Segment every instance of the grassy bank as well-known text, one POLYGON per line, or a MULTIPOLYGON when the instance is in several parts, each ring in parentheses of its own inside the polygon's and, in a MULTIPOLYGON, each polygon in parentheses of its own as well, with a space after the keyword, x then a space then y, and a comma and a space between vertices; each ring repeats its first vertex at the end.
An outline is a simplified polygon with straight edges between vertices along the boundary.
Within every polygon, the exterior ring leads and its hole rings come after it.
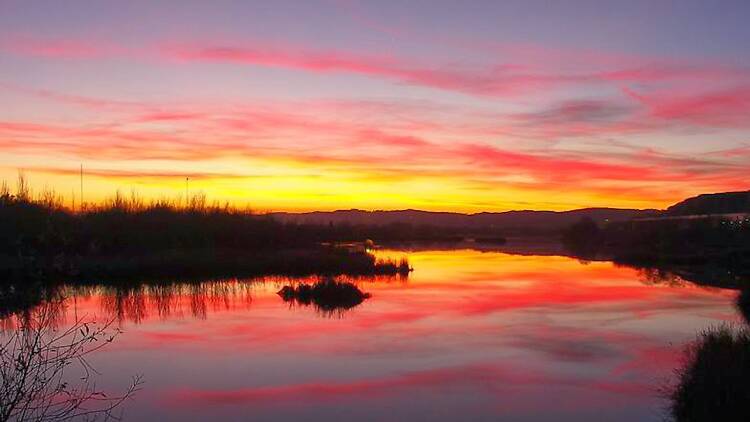
POLYGON ((247 209, 238 209, 227 204, 209 203, 203 195, 195 195, 187 199, 145 201, 136 195, 125 196, 118 193, 101 203, 79 205, 73 210, 65 206, 63 199, 52 192, 44 192, 35 196, 30 193, 22 177, 14 194, 5 184, 0 187, 0 255, 51 259, 58 256, 83 256, 87 257, 132 255, 137 256, 181 250, 252 250, 271 251, 313 247, 324 242, 363 242, 367 240, 378 242, 411 241, 459 241, 464 238, 463 229, 399 223, 376 225, 285 223, 247 209))
POLYGON ((695 342, 687 350, 685 363, 677 372, 678 384, 670 393, 671 405, 670 409, 673 419, 678 422, 739 421, 750 421, 750 331, 745 327, 720 326, 706 331, 700 334, 695 342))
POLYGON ((268 275, 302 276, 315 274, 324 275, 406 275, 411 270, 407 261, 377 260, 372 254, 350 252, 336 248, 311 247, 303 249, 281 249, 273 251, 249 250, 175 250, 145 255, 134 254, 85 256, 19 259, 7 256, 0 258, 0 277, 6 280, 48 280, 72 282, 107 282, 143 279, 199 279, 209 277, 254 277, 268 275))
POLYGON ((19 177, 16 192, 12 194, 5 183, 0 188, 0 275, 5 281, 32 280, 72 281, 159 278, 195 278, 237 276, 329 274, 370 275, 409 273, 407 262, 378 261, 370 254, 322 246, 320 242, 333 242, 358 236, 351 228, 280 223, 268 217, 217 203, 209 204, 204 196, 196 195, 185 201, 158 200, 146 202, 134 195, 127 197, 117 194, 101 204, 80 206, 74 211, 63 206, 63 200, 51 191, 32 196, 23 177, 19 177))

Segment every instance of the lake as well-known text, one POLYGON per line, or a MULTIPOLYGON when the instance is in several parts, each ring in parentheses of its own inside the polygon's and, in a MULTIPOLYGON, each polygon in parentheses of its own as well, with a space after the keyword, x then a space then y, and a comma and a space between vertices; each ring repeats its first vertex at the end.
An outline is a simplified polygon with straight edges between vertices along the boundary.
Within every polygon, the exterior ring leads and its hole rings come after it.
MULTIPOLYGON (((79 317, 115 321, 123 331, 112 344, 89 359, 98 372, 98 387, 114 392, 125 389, 132 375, 144 374, 144 387, 125 408, 125 420, 244 420, 267 421, 320 420, 403 421, 471 420, 476 421, 663 421, 667 404, 663 394, 682 359, 683 348, 704 328, 741 318, 734 306, 736 291, 703 287, 675 278, 603 262, 584 262, 561 256, 516 255, 469 250, 379 251, 380 257, 408 257, 415 271, 408 276, 354 279, 360 289, 372 296, 349 310, 330 311, 284 301, 276 292, 292 280, 279 278, 145 286, 129 289, 106 287, 67 288, 58 322, 62 328, 79 317)), ((13 329, 9 319, 5 329, 13 329)))

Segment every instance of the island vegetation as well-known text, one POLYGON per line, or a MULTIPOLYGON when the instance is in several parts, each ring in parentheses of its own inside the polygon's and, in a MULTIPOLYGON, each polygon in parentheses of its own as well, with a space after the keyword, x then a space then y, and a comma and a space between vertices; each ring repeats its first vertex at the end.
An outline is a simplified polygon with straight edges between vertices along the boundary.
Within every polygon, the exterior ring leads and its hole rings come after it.
POLYGON ((318 311, 326 315, 334 315, 358 306, 366 299, 372 296, 368 293, 362 292, 356 285, 350 282, 342 281, 338 281, 329 277, 321 280, 313 284, 302 283, 295 285, 284 286, 277 294, 286 302, 302 305, 314 305, 318 311))

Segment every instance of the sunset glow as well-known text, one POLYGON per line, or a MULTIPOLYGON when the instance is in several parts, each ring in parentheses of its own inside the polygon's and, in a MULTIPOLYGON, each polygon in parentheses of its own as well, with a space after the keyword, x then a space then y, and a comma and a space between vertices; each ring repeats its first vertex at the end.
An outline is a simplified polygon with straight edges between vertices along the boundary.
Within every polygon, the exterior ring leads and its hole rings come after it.
POLYGON ((330 0, 303 2, 127 2, 114 7, 112 3, 66 2, 66 7, 48 7, 42 2, 0 1, 0 179, 12 184, 22 169, 35 190, 51 188, 67 198, 80 200, 80 165, 84 168, 84 200, 98 201, 116 192, 136 192, 146 198, 177 197, 201 191, 209 198, 261 210, 401 209, 408 208, 470 212, 521 209, 564 210, 592 206, 660 208, 697 193, 750 189, 750 30, 744 21, 750 12, 746 3, 721 8, 689 2, 679 5, 635 1, 616 6, 590 2, 584 11, 559 3, 483 2, 468 8, 460 2, 368 2, 330 0))

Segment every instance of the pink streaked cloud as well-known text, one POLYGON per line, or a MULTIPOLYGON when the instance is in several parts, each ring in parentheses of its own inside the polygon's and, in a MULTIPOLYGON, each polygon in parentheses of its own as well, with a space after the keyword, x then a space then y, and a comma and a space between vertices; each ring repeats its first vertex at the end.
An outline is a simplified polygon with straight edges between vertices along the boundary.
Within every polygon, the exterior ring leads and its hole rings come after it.
POLYGON ((111 43, 99 40, 95 41, 91 40, 71 39, 44 39, 36 37, 24 35, 11 35, 0 41, 0 49, 19 55, 38 57, 44 57, 54 59, 97 59, 105 57, 120 57, 128 55, 129 49, 115 43, 111 43))
POLYGON ((648 108, 650 116, 669 122, 674 125, 685 123, 698 126, 711 127, 745 128, 750 127, 750 84, 714 91, 704 91, 695 93, 673 92, 664 92, 653 94, 644 94, 635 92, 631 90, 624 90, 627 94, 644 104, 648 108))
MULTIPOLYGON (((554 136, 583 137, 652 132, 663 125, 661 116, 648 117, 651 109, 643 108, 638 102, 570 101, 532 113, 508 115, 443 107, 434 104, 416 105, 349 101, 344 103, 327 101, 232 105, 224 106, 206 103, 166 104, 100 99, 41 90, 17 90, 44 100, 96 111, 103 122, 88 125, 8 121, 0 122, 0 145, 4 150, 43 155, 50 151, 75 159, 128 161, 141 160, 201 161, 208 160, 265 160, 299 167, 303 173, 330 172, 345 173, 361 181, 439 180, 449 173, 451 178, 479 191, 508 187, 531 190, 564 190, 572 187, 603 195, 628 192, 649 198, 663 194, 664 190, 644 187, 643 183, 668 183, 678 187, 687 179, 692 185, 726 190, 742 187, 747 165, 737 161, 737 155, 711 155, 699 158, 664 152, 656 148, 622 148, 623 143, 615 145, 624 151, 616 153, 604 149, 596 154, 550 147, 522 149, 499 145, 490 140, 525 133, 527 139, 543 139, 554 136)), ((139 171, 94 170, 90 175, 123 179, 173 177, 176 173, 144 169, 139 171)), ((261 177, 255 172, 197 171, 219 178, 261 177)), ((72 174, 74 168, 38 166, 48 174, 72 174)), ((685 192, 678 188, 673 195, 677 198, 685 192)))
MULTIPOLYGON (((85 66, 116 57, 134 67, 160 66, 189 73, 199 62, 284 69, 335 78, 344 73, 397 84, 436 89, 418 92, 418 97, 326 96, 282 100, 278 98, 216 98, 145 100, 142 95, 99 97, 0 80, 0 88, 25 101, 27 118, 9 118, 0 122, 0 148, 15 155, 64 158, 66 164, 24 166, 50 176, 71 176, 77 160, 91 162, 91 176, 106 180, 166 180, 187 172, 188 162, 233 163, 225 169, 206 168, 195 171, 207 180, 258 179, 265 173, 241 169, 260 164, 279 181, 292 174, 316 175, 333 186, 341 182, 361 186, 446 183, 455 189, 450 205, 474 196, 473 208, 491 203, 485 198, 529 192, 539 196, 574 191, 577 199, 556 208, 606 204, 606 198, 640 198, 640 203, 659 207, 702 191, 747 189, 742 141, 736 134, 748 128, 750 109, 750 75, 740 66, 570 49, 550 54, 547 48, 526 44, 478 45, 474 51, 495 51, 499 54, 455 63, 427 55, 334 48, 315 43, 232 41, 165 42, 156 38, 130 46, 106 40, 81 41, 65 38, 51 40, 29 37, 9 37, 0 46, 5 53, 43 58, 36 63, 69 58, 68 65, 85 66), (153 163, 174 163, 180 170, 164 171, 153 163), (699 136, 706 145, 700 148, 687 145, 699 136), (459 102, 444 93, 464 93, 459 102), (676 137, 692 137, 675 148, 676 137), (65 110, 58 116, 48 114, 54 109, 65 110), (139 161, 139 169, 126 168, 139 161), (702 148, 707 154, 694 156, 702 148)), ((419 199, 429 204, 431 196, 419 199)))
POLYGON ((221 43, 199 42, 175 42, 151 44, 138 47, 127 47, 107 42, 39 39, 24 36, 11 38, 0 46, 3 50, 15 54, 58 59, 95 59, 117 57, 148 60, 164 60, 175 63, 210 62, 292 69, 318 73, 348 73, 385 79, 401 84, 427 87, 484 97, 502 97, 578 85, 605 84, 641 84, 687 82, 713 83, 718 79, 744 81, 750 80, 750 71, 744 68, 719 65, 686 63, 647 57, 632 57, 617 60, 605 53, 567 51, 563 57, 581 60, 572 70, 550 71, 550 62, 561 58, 547 54, 549 62, 544 62, 539 53, 527 53, 541 48, 522 44, 516 47, 505 45, 497 49, 501 60, 493 64, 476 64, 434 63, 426 59, 393 55, 379 55, 275 42, 233 42, 221 43))
MULTIPOLYGON (((357 55, 342 51, 312 49, 300 46, 257 45, 223 46, 203 46, 198 43, 159 47, 162 57, 186 61, 222 62, 295 69, 314 72, 346 72, 389 79, 403 84, 429 87, 481 96, 505 96, 546 89, 553 89, 571 85, 632 83, 639 84, 700 81, 705 82, 714 81, 718 78, 746 81, 750 80, 750 69, 701 64, 675 63, 644 58, 639 62, 624 64, 617 63, 615 68, 592 70, 590 63, 579 63, 576 70, 551 72, 545 63, 525 64, 523 53, 517 58, 512 55, 504 56, 501 62, 491 65, 426 65, 417 59, 386 56, 357 55)), ((592 54, 585 55, 570 52, 569 55, 587 58, 595 63, 594 68, 601 67, 602 60, 592 59, 592 54)))
MULTIPOLYGON (((633 156, 632 161, 614 161, 570 153, 542 152, 520 152, 499 148, 491 145, 468 142, 448 144, 410 135, 391 134, 380 130, 321 123, 305 124, 303 120, 274 116, 246 114, 242 117, 201 121, 199 129, 187 127, 180 131, 121 127, 76 127, 27 123, 0 122, 0 143, 5 150, 43 151, 51 148, 75 156, 125 160, 170 158, 174 160, 194 160, 228 157, 283 159, 375 172, 379 169, 401 169, 402 176, 439 174, 449 167, 454 175, 501 176, 525 173, 540 182, 579 182, 585 180, 639 180, 676 181, 693 172, 690 165, 682 168, 674 164, 664 169, 657 157, 644 161, 642 156, 633 156), (308 135, 308 144, 277 146, 272 134, 297 133, 308 135), (309 148, 317 135, 323 137, 319 142, 332 148, 312 152, 309 148), (212 142, 201 141, 208 133, 212 133, 212 142), (96 149, 90 149, 92 144, 105 139, 96 149), (337 135, 339 140, 324 137, 337 135), (343 155, 341 148, 349 144, 343 155)), ((720 171, 721 165, 716 163, 713 168, 720 171)), ((178 120, 183 120, 184 115, 178 113, 178 120)), ((733 171, 733 166, 728 166, 726 171, 733 171)))

